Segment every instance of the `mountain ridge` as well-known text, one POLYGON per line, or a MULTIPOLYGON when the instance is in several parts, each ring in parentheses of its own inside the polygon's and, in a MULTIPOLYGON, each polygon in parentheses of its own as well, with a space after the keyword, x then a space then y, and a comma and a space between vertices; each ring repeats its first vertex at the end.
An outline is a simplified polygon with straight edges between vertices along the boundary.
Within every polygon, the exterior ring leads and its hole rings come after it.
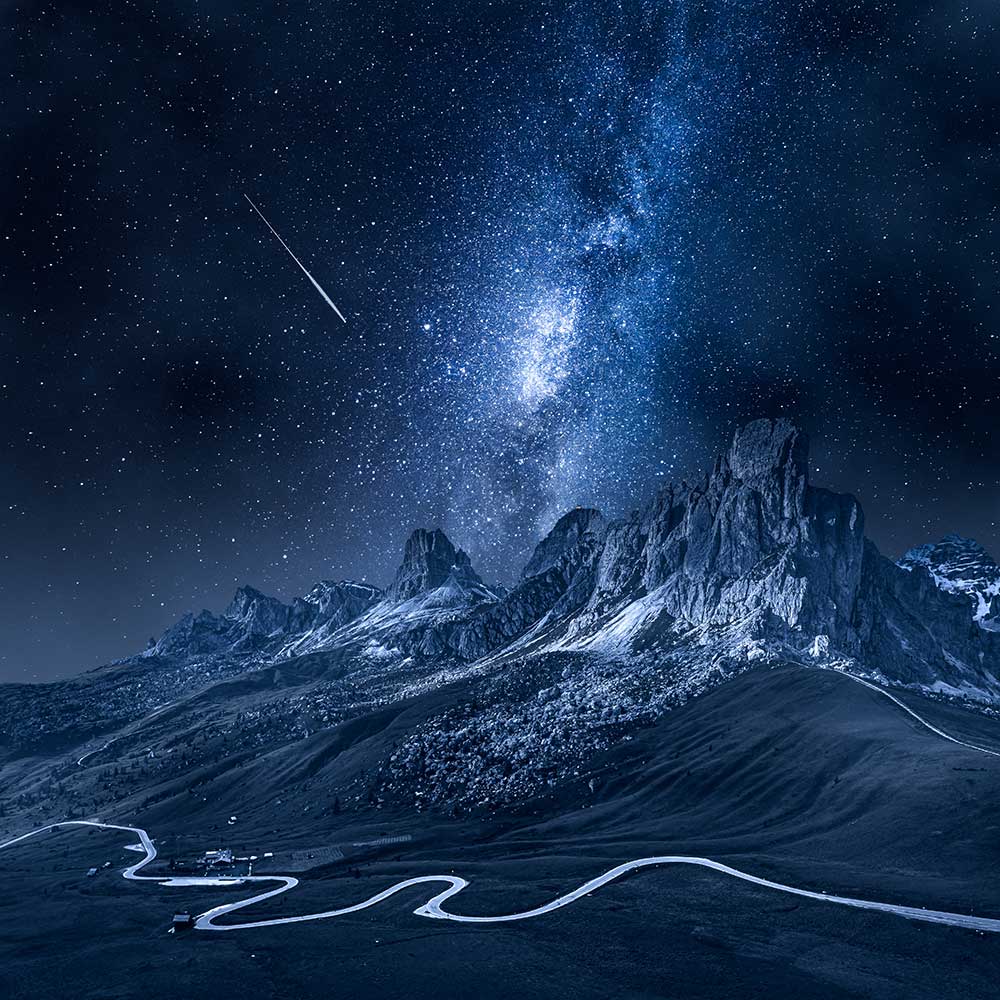
MULTIPOLYGON (((596 509, 579 507, 565 513, 538 543, 511 591, 485 585, 465 551, 455 547, 441 529, 416 528, 407 539, 400 567, 386 590, 367 584, 325 581, 288 605, 246 586, 240 589, 223 615, 186 615, 145 652, 198 656, 222 652, 278 660, 366 641, 402 655, 444 656, 470 662, 513 644, 518 649, 554 631, 559 649, 600 646, 602 623, 613 622, 616 647, 643 642, 643 631, 670 622, 677 628, 745 627, 747 643, 825 652, 891 682, 990 699, 1000 697, 994 643, 965 627, 970 616, 950 563, 935 575, 931 560, 970 546, 954 541, 912 550, 895 566, 864 534, 864 512, 855 497, 813 486, 809 481, 807 436, 790 421, 763 419, 741 428, 699 483, 664 486, 643 509, 613 521, 596 509)), ((1000 568, 977 546, 977 566, 997 573, 980 584, 976 621, 989 630, 991 614, 985 596, 1000 604, 1000 568)))
POLYGON ((1000 637, 974 622, 969 598, 942 590, 924 566, 902 568, 883 556, 864 533, 864 514, 857 499, 809 483, 808 437, 790 421, 765 419, 745 425, 697 483, 665 486, 637 512, 614 520, 591 508, 576 508, 563 515, 537 546, 511 590, 485 585, 466 554, 438 528, 412 532, 399 569, 387 589, 352 581, 323 581, 288 604, 244 585, 222 613, 187 614, 143 652, 69 681, 26 690, 0 685, 0 720, 9 725, 11 743, 69 745, 89 733, 108 732, 212 687, 247 679, 251 690, 299 691, 271 709, 294 730, 295 698, 305 697, 317 718, 343 718, 466 678, 488 678, 496 691, 525 691, 524 726, 543 741, 545 712, 582 712, 597 729, 634 724, 746 669, 783 662, 836 666, 895 685, 990 703, 1000 702, 1000 637), (602 704, 591 717, 579 706, 602 704))

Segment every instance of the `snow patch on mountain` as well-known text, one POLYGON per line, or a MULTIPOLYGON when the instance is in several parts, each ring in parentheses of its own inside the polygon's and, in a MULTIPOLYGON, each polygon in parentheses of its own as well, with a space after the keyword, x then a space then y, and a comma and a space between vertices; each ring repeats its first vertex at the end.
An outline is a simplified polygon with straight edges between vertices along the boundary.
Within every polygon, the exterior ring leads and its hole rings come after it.
POLYGON ((950 534, 940 541, 917 546, 905 553, 897 564, 911 572, 919 567, 928 572, 936 586, 945 592, 968 597, 972 603, 972 618, 984 628, 1000 632, 1000 567, 990 554, 976 541, 956 534, 950 534))

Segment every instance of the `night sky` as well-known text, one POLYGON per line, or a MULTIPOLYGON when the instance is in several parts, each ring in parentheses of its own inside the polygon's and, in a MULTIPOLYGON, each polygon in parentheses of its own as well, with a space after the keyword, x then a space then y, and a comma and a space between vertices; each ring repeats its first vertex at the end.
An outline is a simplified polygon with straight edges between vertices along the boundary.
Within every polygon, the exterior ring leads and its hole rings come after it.
POLYGON ((188 609, 221 609, 242 582, 289 599, 323 577, 388 582, 411 527, 441 525, 487 577, 509 583, 539 536, 565 508, 581 502, 617 515, 639 506, 660 482, 697 475, 740 421, 783 413, 812 433, 814 481, 859 496, 871 535, 889 556, 953 530, 974 536, 1000 556, 1000 350, 997 242, 1000 6, 993 0, 574 3, 212 3, 6 4, 0 53, 4 74, 0 296, 0 681, 66 676, 135 651, 188 609), (249 196, 348 320, 343 324, 243 197, 249 196))

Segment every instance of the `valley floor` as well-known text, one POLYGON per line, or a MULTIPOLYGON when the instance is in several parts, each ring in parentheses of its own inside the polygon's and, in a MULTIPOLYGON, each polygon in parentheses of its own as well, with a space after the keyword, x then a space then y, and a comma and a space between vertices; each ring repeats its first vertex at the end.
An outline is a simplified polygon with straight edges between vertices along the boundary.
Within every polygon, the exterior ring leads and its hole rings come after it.
MULTIPOLYGON (((172 887, 123 881, 119 871, 141 860, 120 831, 61 830, 5 849, 0 856, 0 989, 4 996, 121 998, 154 995, 201 997, 455 996, 814 997, 992 997, 1000 971, 1000 937, 795 897, 707 870, 680 866, 634 871, 561 909, 518 923, 475 925, 423 920, 412 913, 430 896, 427 885, 406 889, 379 906, 333 920, 264 927, 233 934, 165 933, 174 910, 195 912, 248 895, 247 887, 172 887)), ((1000 918, 1000 759, 942 738, 884 696, 835 673, 788 668, 747 674, 665 716, 637 739, 604 754, 592 797, 583 808, 554 798, 522 816, 471 822, 411 813, 343 817, 321 829, 274 806, 242 819, 237 837, 251 849, 275 852, 274 862, 305 855, 297 889, 221 921, 293 916, 357 902, 404 879, 429 872, 459 875, 471 883, 446 908, 464 914, 498 914, 539 906, 621 861, 664 853, 706 856, 764 877, 821 892, 1000 918), (326 843, 366 841, 381 841, 357 864, 315 855, 326 843)), ((900 698, 936 728, 985 750, 1000 749, 1000 722, 906 695, 900 698)), ((220 846, 217 822, 134 819, 164 841, 183 833, 203 848, 220 846)))

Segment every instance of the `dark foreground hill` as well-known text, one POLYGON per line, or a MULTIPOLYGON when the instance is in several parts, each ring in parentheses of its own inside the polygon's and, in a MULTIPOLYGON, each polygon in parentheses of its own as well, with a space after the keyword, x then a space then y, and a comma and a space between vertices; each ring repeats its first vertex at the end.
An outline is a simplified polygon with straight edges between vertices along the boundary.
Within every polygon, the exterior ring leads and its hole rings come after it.
MULTIPOLYGON (((1000 860, 1000 768, 986 756, 940 739, 885 698, 832 671, 781 668, 747 673, 669 713, 635 739, 600 754, 585 803, 565 788, 529 804, 522 815, 451 819, 401 808, 317 818, 282 802, 282 774, 253 769, 242 777, 250 808, 231 828, 209 809, 183 814, 162 804, 136 814, 166 852, 222 843, 275 856, 266 863, 301 876, 300 888, 258 908, 255 917, 305 913, 353 902, 409 875, 456 871, 472 883, 453 903, 459 913, 498 913, 537 905, 622 860, 665 852, 708 856, 781 881, 836 893, 966 912, 1000 913, 1000 886, 991 875, 1000 860)), ((168 915, 181 906, 197 912, 246 890, 221 888, 166 888, 125 883, 114 869, 132 861, 119 834, 55 833, 43 842, 11 848, 0 860, 6 888, 0 907, 1 987, 10 998, 73 996, 328 997, 332 985, 349 996, 477 997, 530 996, 714 997, 752 996, 938 998, 991 997, 1000 962, 997 941, 974 933, 791 898, 710 872, 672 868, 639 873, 557 912, 522 924, 473 927, 426 922, 410 913, 429 893, 416 889, 367 912, 331 920, 222 935, 165 935, 168 915), (107 859, 113 867, 88 880, 84 872, 107 859)), ((911 695, 907 701, 930 720, 987 746, 1000 746, 1000 724, 911 695)), ((319 773, 348 760, 314 747, 319 773)), ((356 754, 378 736, 373 730, 353 744, 356 754)))

